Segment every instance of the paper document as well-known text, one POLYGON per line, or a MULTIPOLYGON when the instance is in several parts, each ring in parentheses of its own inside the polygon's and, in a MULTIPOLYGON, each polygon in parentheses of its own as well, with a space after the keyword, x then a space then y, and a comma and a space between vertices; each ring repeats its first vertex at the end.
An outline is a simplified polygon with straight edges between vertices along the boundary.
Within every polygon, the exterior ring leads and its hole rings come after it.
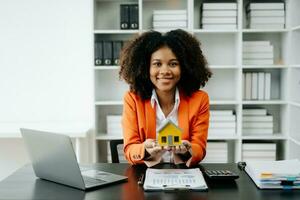
POLYGON ((245 170, 258 187, 262 189, 300 189, 300 161, 296 159, 292 160, 268 161, 250 161, 246 163, 245 170))
POLYGON ((144 188, 146 191, 149 190, 201 190, 205 190, 208 188, 201 171, 197 168, 191 169, 156 169, 148 168, 146 172, 146 175, 144 184, 144 188))

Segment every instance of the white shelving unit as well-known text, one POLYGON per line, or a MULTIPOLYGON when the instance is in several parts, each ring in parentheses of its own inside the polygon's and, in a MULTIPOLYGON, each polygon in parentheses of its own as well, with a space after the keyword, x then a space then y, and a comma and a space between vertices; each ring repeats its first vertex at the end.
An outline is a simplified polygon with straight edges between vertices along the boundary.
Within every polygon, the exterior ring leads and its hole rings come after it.
MULTIPOLYGON (((286 0, 286 28, 277 30, 249 29, 246 26, 245 6, 249 0, 237 0, 238 6, 238 28, 234 30, 204 30, 200 28, 200 12, 201 0, 165 0, 161 1, 153 0, 94 0, 94 39, 121 40, 125 41, 152 28, 152 12, 156 9, 164 10, 177 9, 186 9, 188 13, 188 26, 186 30, 194 35, 200 40, 202 49, 209 63, 213 76, 204 89, 209 93, 211 109, 233 109, 236 115, 237 128, 236 134, 228 136, 208 136, 208 140, 219 141, 227 141, 229 146, 228 162, 236 162, 242 160, 242 144, 246 142, 259 141, 274 142, 278 145, 277 159, 300 158, 300 56, 298 56, 300 48, 300 0, 286 0), (272 73, 271 100, 265 101, 243 101, 243 72, 268 72, 272 73), (266 108, 274 118, 274 135, 248 136, 242 133, 243 108, 266 108), (274 65, 242 65, 242 42, 246 40, 269 40, 274 47, 274 65), (120 18, 119 10, 120 4, 139 4, 139 30, 119 30, 120 18)), ((106 133, 106 115, 122 114, 122 98, 128 86, 119 80, 118 73, 118 66, 94 66, 95 90, 95 117, 98 148, 100 154, 99 161, 105 161, 106 145, 106 141, 123 138, 121 136, 112 136, 106 133)), ((164 32, 168 30, 157 30, 164 32)))

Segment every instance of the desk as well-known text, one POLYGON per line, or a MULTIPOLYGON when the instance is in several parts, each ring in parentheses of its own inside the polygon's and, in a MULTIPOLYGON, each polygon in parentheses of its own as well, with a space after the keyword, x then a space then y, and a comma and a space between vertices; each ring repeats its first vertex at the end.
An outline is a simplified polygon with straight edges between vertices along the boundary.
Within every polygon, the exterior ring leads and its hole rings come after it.
MULTIPOLYGON (((226 200, 286 200, 300 199, 300 190, 282 191, 284 190, 259 190, 245 173, 245 172, 237 170, 236 164, 203 164, 202 166, 211 169, 228 169, 238 173, 241 177, 235 181, 237 182, 227 183, 214 183, 207 181, 209 190, 205 192, 175 192, 171 193, 159 192, 144 192, 142 187, 137 185, 137 180, 141 173, 145 172, 146 168, 145 166, 131 166, 127 164, 115 164, 101 163, 93 165, 93 168, 128 176, 129 177, 128 182, 122 183, 118 183, 113 185, 107 186, 86 192, 58 184, 36 178, 30 165, 27 165, 18 170, 0 183, 0 199, 64 199, 80 200, 101 199, 107 200, 110 199, 138 200, 143 199, 153 199, 157 200, 162 199, 175 199, 186 200, 190 199, 197 200, 217 200, 221 199, 226 200)), ((168 168, 173 167, 175 165, 165 164, 158 167, 161 168, 168 168)))

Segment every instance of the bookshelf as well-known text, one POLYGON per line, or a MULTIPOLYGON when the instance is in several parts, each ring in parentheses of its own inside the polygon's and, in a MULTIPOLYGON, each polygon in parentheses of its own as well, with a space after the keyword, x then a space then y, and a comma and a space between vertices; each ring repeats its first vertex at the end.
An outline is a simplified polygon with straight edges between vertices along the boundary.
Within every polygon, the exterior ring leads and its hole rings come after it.
MULTIPOLYGON (((196 36, 200 41, 205 55, 213 72, 213 76, 204 89, 209 93, 211 109, 233 110, 236 117, 236 134, 227 135, 209 135, 207 140, 212 141, 226 142, 228 146, 228 162, 236 162, 242 160, 242 147, 244 143, 263 142, 274 142, 277 146, 276 159, 295 158, 300 158, 300 125, 299 121, 300 111, 300 57, 297 55, 300 49, 300 15, 298 11, 300 7, 300 0, 285 0, 285 28, 275 29, 248 29, 245 6, 249 0, 237 0, 237 29, 231 30, 221 29, 213 30, 201 29, 200 22, 201 16, 200 7, 203 1, 195 0, 166 0, 162 1, 152 0, 128 0, 124 1, 118 0, 94 0, 94 40, 121 40, 125 41, 152 28, 152 16, 153 10, 175 10, 186 9, 188 18, 186 30, 196 36), (271 98, 267 100, 246 100, 242 97, 244 93, 243 78, 243 72, 265 72, 271 74, 271 98), (243 41, 252 41, 254 40, 268 40, 274 46, 274 65, 243 65, 243 41), (243 109, 258 108, 266 109, 273 117, 273 134, 247 135, 243 133, 243 109), (120 4, 138 4, 139 26, 138 30, 120 30, 120 4)), ((109 140, 121 139, 123 136, 117 136, 106 133, 106 115, 120 115, 122 111, 122 96, 129 87, 118 79, 118 66, 93 66, 94 70, 95 104, 95 130, 99 156, 97 161, 106 161, 106 145, 109 140)), ((164 32, 168 30, 162 29, 157 31, 164 32)))

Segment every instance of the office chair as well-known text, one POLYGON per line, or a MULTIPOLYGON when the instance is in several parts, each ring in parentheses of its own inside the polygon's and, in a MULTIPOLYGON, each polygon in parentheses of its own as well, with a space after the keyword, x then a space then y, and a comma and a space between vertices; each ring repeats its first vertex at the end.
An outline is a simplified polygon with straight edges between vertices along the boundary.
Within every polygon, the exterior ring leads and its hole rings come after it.
POLYGON ((123 144, 123 139, 120 139, 116 140, 110 140, 110 147, 111 153, 112 163, 120 163, 119 160, 118 150, 117 147, 119 144, 123 144))

